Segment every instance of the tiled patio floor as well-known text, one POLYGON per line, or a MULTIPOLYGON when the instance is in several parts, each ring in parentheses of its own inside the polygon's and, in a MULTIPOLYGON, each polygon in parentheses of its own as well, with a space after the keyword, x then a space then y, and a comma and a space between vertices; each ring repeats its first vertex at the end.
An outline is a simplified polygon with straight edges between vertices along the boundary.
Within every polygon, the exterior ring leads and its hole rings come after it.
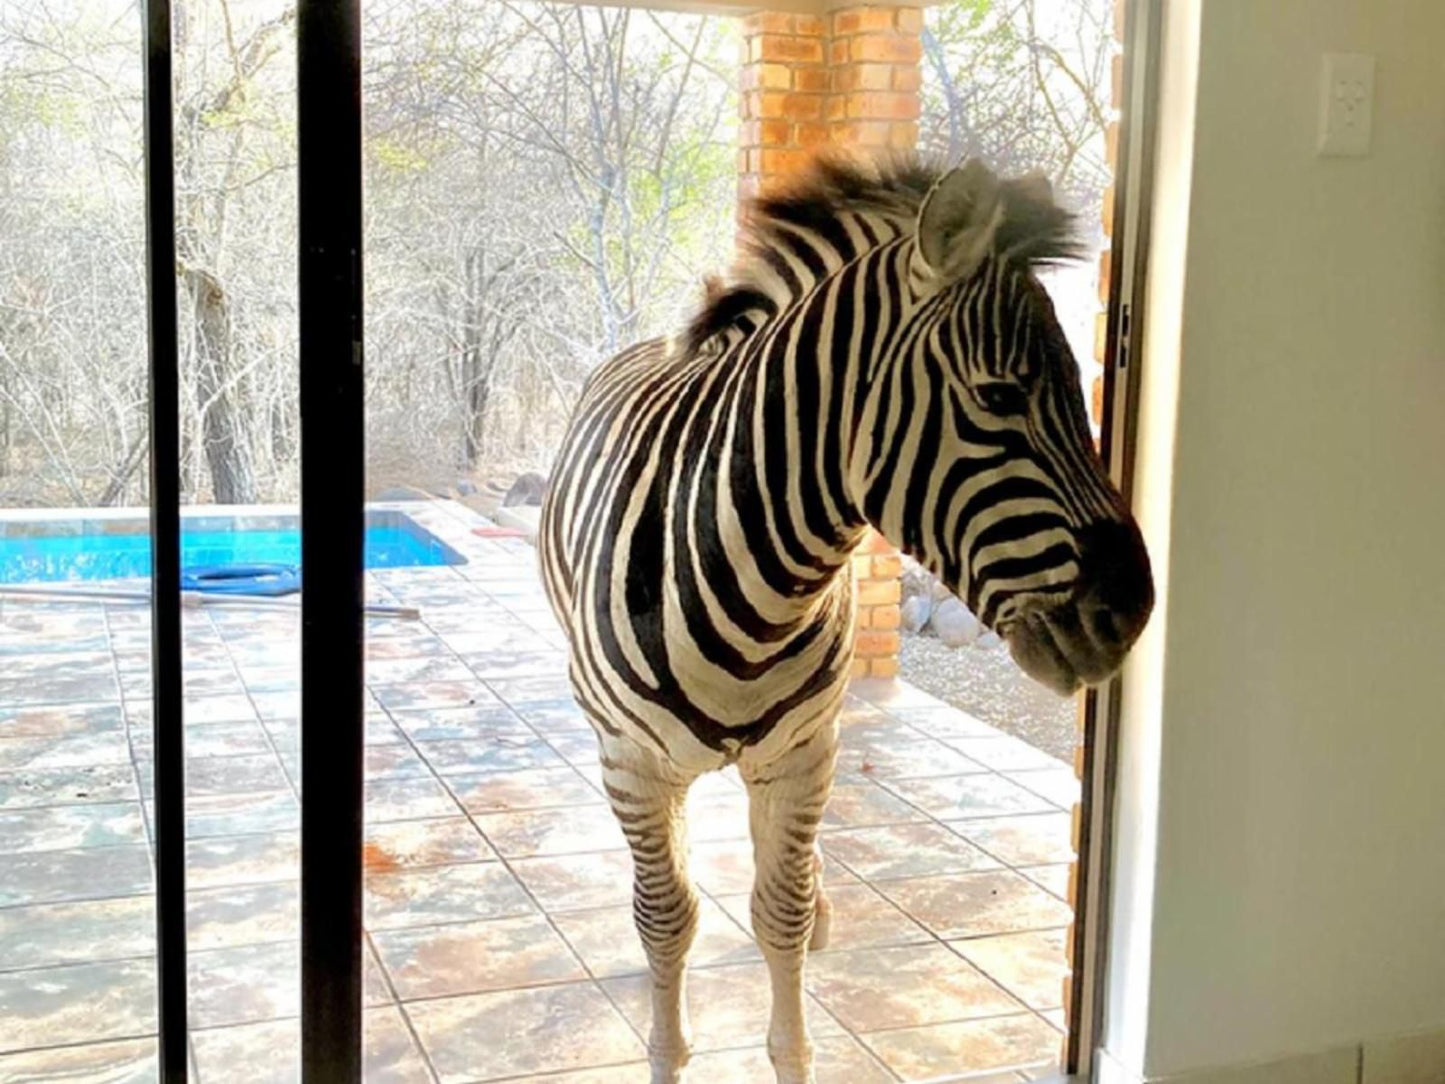
MULTIPOLYGON (((443 502, 405 510, 470 558, 464 566, 371 572, 372 599, 419 605, 423 621, 371 620, 368 634, 367 1079, 384 1082, 501 1080, 587 1084, 642 1082, 647 1009, 641 952, 631 927, 629 859, 599 790, 593 739, 567 694, 563 652, 524 542, 472 536, 478 518, 443 502)), ((840 775, 826 825, 827 880, 836 907, 831 948, 811 957, 808 984, 820 1084, 865 1084, 973 1073, 990 1082, 1030 1080, 1058 1051, 1073 774, 1067 766, 905 685, 858 687, 847 711, 840 775)), ((155 1079, 147 610, 135 605, 0 603, 0 1080, 143 1081, 155 1079)), ((297 1023, 297 621, 278 610, 210 608, 187 612, 189 930, 194 1067, 202 1083, 293 1081, 297 1023)), ((704 896, 700 935, 692 956, 693 1079, 701 1084, 753 1084, 772 1080, 764 1050, 767 978, 747 926, 750 861, 743 791, 734 774, 706 777, 692 793, 693 871, 704 896)))

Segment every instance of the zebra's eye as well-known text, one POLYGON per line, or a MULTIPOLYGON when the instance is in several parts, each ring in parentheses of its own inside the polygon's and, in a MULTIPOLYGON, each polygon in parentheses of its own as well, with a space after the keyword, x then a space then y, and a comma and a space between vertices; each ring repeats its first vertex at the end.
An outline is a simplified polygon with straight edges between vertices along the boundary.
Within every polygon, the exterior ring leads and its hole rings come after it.
POLYGON ((991 413, 1003 416, 1011 416, 1023 414, 1027 410, 1028 402, 1024 390, 1016 384, 1005 382, 994 382, 980 385, 976 389, 976 393, 983 406, 991 413))

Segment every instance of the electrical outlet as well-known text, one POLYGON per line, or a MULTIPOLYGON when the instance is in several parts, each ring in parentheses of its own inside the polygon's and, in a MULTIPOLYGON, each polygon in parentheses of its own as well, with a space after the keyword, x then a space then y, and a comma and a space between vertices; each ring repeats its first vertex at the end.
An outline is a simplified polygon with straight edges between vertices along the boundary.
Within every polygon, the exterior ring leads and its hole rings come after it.
POLYGON ((1323 54, 1322 59, 1321 97, 1318 154, 1326 156, 1364 156, 1370 151, 1375 57, 1367 54, 1323 54))

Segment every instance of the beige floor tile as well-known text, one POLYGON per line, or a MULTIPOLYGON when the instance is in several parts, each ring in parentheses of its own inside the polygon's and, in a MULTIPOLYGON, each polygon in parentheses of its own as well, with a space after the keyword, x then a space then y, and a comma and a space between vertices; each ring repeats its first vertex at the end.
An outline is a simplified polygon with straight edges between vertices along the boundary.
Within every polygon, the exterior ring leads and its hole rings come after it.
POLYGON ((372 875, 366 881, 366 925, 372 931, 490 918, 510 917, 530 913, 536 909, 520 885, 501 863, 490 862, 456 865, 372 875))
MULTIPOLYGON (((817 1084, 890 1084, 895 1079, 857 1040, 847 1036, 815 1039, 814 1065, 817 1084)), ((765 1084, 775 1079, 766 1048, 739 1049, 695 1056, 689 1064, 689 1073, 701 1084, 765 1084)), ((646 1077, 626 1078, 625 1084, 637 1084, 646 1077)))
POLYGON ((1062 985, 1068 970, 1065 952, 1066 931, 1062 929, 1015 934, 1009 934, 950 942, 951 947, 1031 1008, 1037 1010, 1057 1009, 1063 1002, 1062 985))
POLYGON ((158 1075, 158 1053, 155 1039, 142 1039, 39 1050, 0 1056, 0 1084, 38 1084, 45 1081, 92 1081, 107 1084, 154 1084, 158 1075))
POLYGON ((594 984, 580 983, 482 994, 409 1003, 405 1008, 443 1084, 449 1084, 615 1065, 644 1058, 646 1048, 594 984))
MULTIPOLYGON (((291 1019, 192 1032, 192 1039, 199 1077, 206 1084, 292 1084, 299 1081, 299 1021, 291 1019)), ((364 1073, 367 1084, 430 1084, 431 1076, 397 1008, 369 1009, 364 1015, 364 1073)))
MULTIPOLYGON (((558 807, 605 806, 604 798, 571 766, 557 768, 523 769, 511 772, 447 777, 447 784, 468 812, 477 814, 500 813, 558 807)), ((587 816, 600 815, 594 810, 588 810, 587 816)))
POLYGON ((151 958, 48 968, 42 971, 0 972, 0 1054, 36 1047, 127 1038, 156 1031, 155 998, 156 968, 151 958))
POLYGON ((980 820, 948 821, 949 827, 1002 862, 1012 866, 1026 866, 1071 862, 1074 856, 1071 840, 1071 815, 1066 813, 994 818, 980 820))
POLYGON ((885 784, 891 792, 930 815, 942 819, 1003 816, 1018 814, 1056 812, 1056 807, 1040 795, 1001 775, 993 774, 969 774, 935 778, 890 780, 885 784))
POLYGON ((391 872, 397 869, 434 866, 495 859, 496 855, 468 818, 457 816, 410 821, 401 821, 368 826, 363 858, 366 869, 373 873, 391 872))
POLYGON ((846 828, 868 827, 926 820, 925 814, 871 780, 858 777, 848 777, 835 783, 825 814, 823 825, 824 831, 846 828))
MULTIPOLYGON (((767 967, 760 962, 690 970, 688 980, 688 999, 694 1051, 698 1053, 740 1047, 765 1045, 770 997, 767 967)), ((651 1018, 648 976, 630 976, 602 981, 602 986, 641 1035, 648 1034, 651 1018)), ((810 997, 806 1005, 808 1023, 814 1037, 841 1034, 838 1024, 810 997)))
POLYGON ((936 943, 925 945, 819 954, 808 961, 807 984, 810 991, 846 1026, 856 1032, 975 1018, 1017 1011, 1021 1005, 969 963, 936 943))
POLYGON ((1057 1057, 1060 1040, 1059 1033, 1032 1013, 1005 1016, 864 1034, 859 1038, 905 1081, 927 1080, 948 1073, 960 1074, 1050 1063, 1057 1057))
MULTIPOLYGON (((868 885, 861 883, 828 885, 825 877, 824 885, 833 908, 827 952, 933 941, 931 935, 868 885)), ((719 901, 736 922, 751 930, 751 894, 720 897, 719 901)))
POLYGON ((614 851, 559 858, 514 859, 510 864, 516 875, 547 912, 596 908, 629 904, 632 898, 632 862, 629 852, 614 851))
MULTIPOLYGON (((600 978, 642 973, 647 970, 646 958, 634 924, 632 907, 623 906, 586 911, 560 913, 552 917, 558 928, 594 975, 600 978)), ((697 967, 756 960, 760 955, 751 937, 716 903, 705 898, 700 901, 698 933, 688 957, 690 966, 697 967)))
POLYGON ((589 807, 583 812, 572 809, 552 809, 478 815, 476 823, 493 847, 505 858, 519 858, 575 854, 624 849, 628 846, 615 818, 607 811, 589 807))
POLYGON ((520 917, 378 932, 373 935, 373 942, 401 1000, 525 987, 558 982, 584 980, 587 976, 577 959, 545 919, 538 914, 520 917))
POLYGON ((825 854, 841 862, 861 877, 868 879, 898 878, 955 873, 997 868, 1000 864, 971 843, 936 824, 926 822, 837 831, 824 834, 822 843, 825 854))
POLYGON ((1047 865, 1019 867, 1016 871, 1062 900, 1067 901, 1071 876, 1072 862, 1047 865))
POLYGON ((879 882, 876 887, 911 916, 940 937, 961 938, 1065 926, 1073 917, 1068 905, 1011 870, 1000 870, 978 873, 879 882))

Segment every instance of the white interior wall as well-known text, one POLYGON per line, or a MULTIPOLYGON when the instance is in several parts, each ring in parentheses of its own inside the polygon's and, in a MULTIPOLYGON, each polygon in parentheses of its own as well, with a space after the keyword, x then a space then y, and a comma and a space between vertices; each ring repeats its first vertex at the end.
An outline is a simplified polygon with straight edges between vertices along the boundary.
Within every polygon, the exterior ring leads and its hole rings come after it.
POLYGON ((1107 1050, 1129 1069, 1159 1078, 1204 1066, 1246 1063, 1445 1024, 1445 250, 1445 5, 1438 0, 1173 0, 1168 7, 1160 163, 1147 316, 1138 505, 1164 589, 1161 608, 1127 675, 1107 1050), (1371 52, 1377 57, 1373 150, 1365 159, 1315 156, 1321 52, 1371 52))

